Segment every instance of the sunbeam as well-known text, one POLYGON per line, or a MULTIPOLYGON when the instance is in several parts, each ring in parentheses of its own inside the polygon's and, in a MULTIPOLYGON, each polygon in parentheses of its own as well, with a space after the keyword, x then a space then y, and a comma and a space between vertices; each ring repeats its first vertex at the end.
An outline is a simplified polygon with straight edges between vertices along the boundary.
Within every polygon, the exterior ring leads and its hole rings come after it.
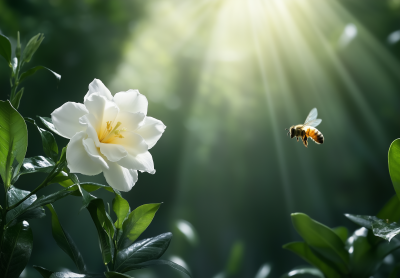
MULTIPOLYGON (((112 81, 112 91, 135 87, 147 96, 155 110, 151 114, 158 118, 166 119, 167 129, 160 144, 166 144, 166 150, 158 153, 158 160, 170 165, 170 171, 163 174, 175 187, 171 220, 184 219, 190 222, 207 242, 202 242, 202 249, 186 261, 198 277, 210 277, 222 270, 217 267, 225 263, 226 255, 222 252, 240 237, 250 246, 248 250, 263 258, 257 267, 266 261, 283 261, 285 254, 281 249, 282 242, 269 239, 276 238, 294 239, 288 214, 295 211, 310 212, 315 219, 322 219, 330 225, 336 225, 335 212, 344 212, 356 197, 364 208, 383 190, 377 185, 388 180, 385 155, 389 143, 393 138, 393 127, 400 128, 395 118, 399 109, 400 98, 398 94, 400 66, 386 47, 367 31, 365 27, 336 0, 319 1, 315 0, 229 0, 187 2, 182 0, 166 0, 159 4, 150 4, 149 18, 133 29, 123 60, 112 81), (290 126, 303 123, 307 114, 313 107, 317 107, 322 123, 318 128, 325 136, 325 143, 319 146, 310 141, 307 149, 300 143, 288 138, 284 129, 290 126), (209 262, 207 269, 196 261, 209 262)), ((182 257, 189 247, 178 244, 173 249, 182 257)), ((284 265, 277 263, 278 270, 284 265)))

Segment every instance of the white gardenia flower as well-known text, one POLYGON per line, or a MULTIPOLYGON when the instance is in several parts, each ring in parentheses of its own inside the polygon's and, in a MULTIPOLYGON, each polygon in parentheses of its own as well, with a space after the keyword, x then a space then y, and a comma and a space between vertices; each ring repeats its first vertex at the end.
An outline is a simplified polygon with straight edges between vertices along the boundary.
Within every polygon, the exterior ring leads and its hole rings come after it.
POLYGON ((66 103, 54 111, 51 115, 54 126, 64 137, 70 139, 67 149, 66 156, 68 167, 72 173, 80 173, 86 175, 96 175, 102 172, 110 186, 121 191, 129 191, 137 181, 138 177, 137 169, 142 172, 155 173, 153 160, 149 151, 160 138, 166 127, 162 122, 154 118, 146 116, 148 104, 147 98, 136 90, 131 90, 116 93, 114 97, 103 83, 98 78, 89 84, 89 90, 84 99, 84 104, 71 102, 66 103))

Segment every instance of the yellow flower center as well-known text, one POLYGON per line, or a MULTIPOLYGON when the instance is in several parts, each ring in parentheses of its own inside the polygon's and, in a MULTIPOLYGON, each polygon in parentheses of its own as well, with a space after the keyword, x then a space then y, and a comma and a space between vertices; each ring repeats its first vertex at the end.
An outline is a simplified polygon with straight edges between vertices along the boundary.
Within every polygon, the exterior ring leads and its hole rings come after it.
POLYGON ((101 136, 99 136, 99 141, 103 143, 106 143, 111 140, 109 139, 120 138, 124 138, 121 133, 126 131, 128 129, 124 128, 118 129, 121 125, 121 122, 117 122, 115 126, 113 128, 111 120, 106 122, 106 127, 101 134, 101 136))

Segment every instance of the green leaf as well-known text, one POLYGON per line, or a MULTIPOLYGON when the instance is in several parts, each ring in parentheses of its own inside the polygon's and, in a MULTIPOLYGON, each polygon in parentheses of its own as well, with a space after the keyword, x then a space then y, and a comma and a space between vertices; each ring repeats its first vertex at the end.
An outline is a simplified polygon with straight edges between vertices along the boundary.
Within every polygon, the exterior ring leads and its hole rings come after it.
MULTIPOLYGON (((34 218, 40 218, 45 216, 45 212, 44 212, 43 208, 38 207, 28 213, 24 213, 29 206, 36 201, 37 198, 35 194, 27 199, 15 208, 11 210, 7 213, 6 219, 7 225, 12 226, 15 222, 19 222, 24 220, 28 220, 34 218)), ((12 206, 27 196, 31 192, 27 191, 18 189, 12 186, 7 192, 7 196, 8 206, 12 206)))
POLYGON ((141 206, 137 208, 129 214, 128 218, 124 222, 122 228, 123 232, 120 239, 118 243, 118 250, 121 250, 131 245, 143 232, 149 225, 154 217, 155 214, 159 208, 162 203, 157 203, 153 204, 146 204, 141 206))
POLYGON ((6 229, 3 240, 1 253, 0 260, 0 278, 18 278, 24 269, 28 262, 32 251, 33 243, 33 238, 31 229, 29 226, 28 222, 24 221, 6 229))
POLYGON ((312 219, 305 214, 301 213, 292 213, 292 222, 295 228, 300 235, 311 248, 324 257, 330 261, 335 264, 336 268, 343 274, 349 274, 348 264, 349 260, 349 255, 345 249, 343 241, 336 234, 333 230, 322 224, 312 219))
POLYGON ((109 272, 106 272, 105 275, 107 278, 133 278, 133 276, 112 271, 109 272))
POLYGON ((3 35, 0 34, 0 54, 7 62, 9 66, 11 63, 11 52, 12 54, 11 44, 8 38, 3 35))
POLYGON ((41 156, 34 156, 36 157, 25 158, 21 167, 19 175, 34 173, 41 172, 46 173, 50 173, 52 169, 53 169, 55 165, 54 161, 48 158, 41 156))
POLYGON ((356 215, 345 214, 345 216, 357 224, 373 231, 374 235, 389 241, 395 236, 400 233, 400 225, 395 222, 390 222, 387 218, 386 220, 380 219, 374 216, 356 215))
POLYGON ((42 276, 44 278, 50 278, 51 274, 55 273, 54 272, 46 269, 42 267, 34 265, 33 264, 33 268, 39 272, 42 276))
POLYGON ((357 224, 368 229, 372 230, 372 223, 371 216, 360 215, 344 214, 348 219, 357 224))
POLYGON ((40 33, 30 39, 24 50, 23 55, 23 61, 27 62, 31 62, 30 61, 34 54, 36 52, 44 38, 43 34, 40 33))
POLYGON ((28 137, 26 124, 21 115, 11 106, 10 102, 0 101, 0 174, 6 187, 9 187, 12 177, 12 167, 14 159, 19 163, 14 172, 17 173, 22 163, 26 153, 27 147, 27 141, 28 137))
POLYGON ((51 204, 46 205, 50 211, 52 215, 52 234, 57 244, 73 261, 77 267, 80 273, 86 273, 86 266, 82 256, 73 240, 67 232, 63 228, 60 223, 56 212, 51 204))
POLYGON ((25 120, 35 125, 37 128, 41 136, 42 141, 43 149, 46 155, 50 157, 53 161, 57 161, 58 157, 58 147, 54 137, 52 133, 41 128, 36 124, 35 120, 26 117, 25 120))
POLYGON ((20 83, 28 77, 34 74, 39 70, 43 69, 48 71, 54 75, 56 77, 57 81, 60 81, 62 76, 46 67, 42 66, 35 66, 37 67, 32 68, 25 72, 21 74, 20 79, 19 78, 20 83))
POLYGON ((99 239, 100 247, 103 259, 104 264, 106 265, 110 262, 112 261, 113 253, 113 245, 112 240, 107 233, 103 227, 103 226, 98 217, 98 215, 104 213, 105 214, 104 204, 102 200, 100 199, 96 199, 92 201, 91 201, 88 207, 87 208, 97 229, 99 239), (97 212, 100 211, 100 213, 97 212))
POLYGON ((20 101, 23 95, 24 89, 25 88, 21 88, 15 95, 11 101, 12 106, 16 109, 18 109, 20 104, 20 101))
POLYGON ((124 221, 128 214, 130 209, 129 204, 121 195, 116 194, 112 204, 113 206, 113 210, 115 213, 117 217, 117 221, 115 222, 115 226, 117 229, 121 229, 124 221))
POLYGON ((346 227, 340 226, 341 227, 332 228, 332 229, 339 237, 343 242, 344 243, 345 243, 348 237, 348 231, 346 227))
POLYGON ((392 143, 389 148, 388 157, 389 171, 392 182, 398 198, 400 198, 400 139, 395 139, 392 143))
POLYGON ((313 268, 309 268, 305 267, 306 268, 299 268, 292 270, 286 274, 281 277, 281 278, 285 278, 297 276, 306 275, 311 275, 317 277, 324 278, 323 274, 317 269, 313 268))
POLYGON ((22 165, 18 174, 14 175, 12 182, 13 185, 17 180, 18 180, 21 175, 40 172, 46 173, 50 173, 53 169, 55 165, 55 164, 50 158, 46 158, 42 156, 35 156, 37 157, 25 158, 23 161, 22 165))
POLYGON ((373 221, 372 226, 372 230, 375 236, 377 236, 389 241, 395 236, 400 233, 400 226, 399 224, 395 222, 391 223, 381 219, 377 219, 373 221))
POLYGON ((291 251, 306 261, 320 270, 327 278, 336 277, 340 278, 342 274, 336 270, 334 265, 322 258, 317 254, 315 254, 305 242, 294 242, 286 244, 283 248, 291 251))
POLYGON ((124 249, 118 252, 115 261, 114 269, 115 271, 124 273, 125 272, 136 269, 138 264, 143 263, 147 261, 159 259, 164 253, 168 247, 170 243, 172 237, 172 233, 165 233, 158 236, 151 238, 146 239, 139 241, 124 249))
POLYGON ((398 222, 400 219, 400 199, 396 196, 398 195, 394 195, 384 206, 379 212, 377 215, 378 218, 383 219, 387 219, 391 222, 398 222))
POLYGON ((171 261, 165 260, 153 260, 138 264, 135 267, 135 269, 139 269, 146 268, 154 266, 166 265, 171 267, 185 274, 190 277, 192 277, 190 273, 190 272, 180 265, 175 263, 171 261))
POLYGON ((49 130, 58 135, 62 137, 65 137, 59 133, 52 122, 52 119, 47 117, 42 117, 38 116, 38 117, 41 121, 49 130))

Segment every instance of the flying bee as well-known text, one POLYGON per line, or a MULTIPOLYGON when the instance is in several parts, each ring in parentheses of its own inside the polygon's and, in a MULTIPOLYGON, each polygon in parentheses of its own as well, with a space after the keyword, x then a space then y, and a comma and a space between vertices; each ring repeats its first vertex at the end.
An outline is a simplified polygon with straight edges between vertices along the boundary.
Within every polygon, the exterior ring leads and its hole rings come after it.
POLYGON ((297 141, 299 141, 299 137, 301 138, 304 145, 306 148, 308 145, 307 138, 310 137, 314 142, 318 144, 322 144, 324 141, 324 137, 321 132, 317 129, 315 127, 319 125, 322 121, 321 119, 317 119, 317 115, 318 113, 316 108, 313 108, 308 115, 304 123, 305 124, 300 124, 295 126, 291 126, 290 128, 285 130, 289 130, 288 134, 291 138, 296 137, 297 141))

